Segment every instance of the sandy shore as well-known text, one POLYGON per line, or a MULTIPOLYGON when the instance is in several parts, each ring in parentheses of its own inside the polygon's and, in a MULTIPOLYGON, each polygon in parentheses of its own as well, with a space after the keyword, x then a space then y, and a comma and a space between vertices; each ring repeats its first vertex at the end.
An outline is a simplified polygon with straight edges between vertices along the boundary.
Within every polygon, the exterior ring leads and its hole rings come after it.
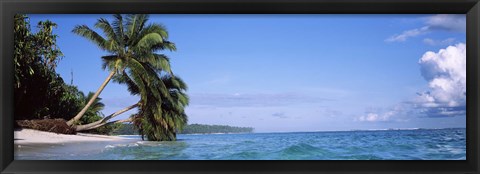
POLYGON ((66 143, 87 142, 102 142, 115 141, 126 140, 123 138, 115 136, 111 136, 91 134, 78 133, 77 135, 69 135, 52 133, 29 129, 18 130, 14 131, 14 144, 19 145, 42 144, 62 144, 66 143))

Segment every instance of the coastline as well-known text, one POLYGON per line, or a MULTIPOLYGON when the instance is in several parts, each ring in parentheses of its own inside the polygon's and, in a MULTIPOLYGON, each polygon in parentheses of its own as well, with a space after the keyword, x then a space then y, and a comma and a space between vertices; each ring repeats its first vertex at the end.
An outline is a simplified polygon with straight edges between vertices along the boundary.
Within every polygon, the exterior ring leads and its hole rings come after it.
POLYGON ((60 134, 49 132, 40 131, 31 129, 23 129, 19 130, 14 130, 14 143, 16 146, 21 145, 45 144, 63 144, 67 143, 90 142, 110 142, 126 140, 126 138, 116 136, 112 136, 93 134, 78 133, 75 135, 60 134))
POLYGON ((75 157, 74 159, 82 159, 82 156, 99 153, 103 151, 106 147, 121 144, 128 144, 139 140, 116 136, 112 136, 93 134, 77 133, 76 135, 56 134, 58 133, 47 132, 29 129, 14 130, 14 160, 37 159, 50 159, 50 156, 55 156, 59 159, 68 159, 75 157), (43 154, 45 155, 38 156, 38 154, 43 154))
MULTIPOLYGON (((412 131, 368 131, 360 133, 338 132, 333 133, 323 132, 312 133, 308 132, 287 134, 283 133, 264 133, 244 134, 240 136, 232 134, 225 134, 221 136, 183 135, 179 136, 179 141, 165 142, 156 142, 142 141, 137 138, 130 138, 96 135, 66 135, 70 137, 80 138, 74 141, 66 140, 52 144, 45 143, 41 144, 15 145, 14 160, 21 160, 270 160, 274 159, 279 160, 421 160, 464 160, 466 152, 465 139, 466 129, 435 129, 416 134, 416 139, 411 137, 412 131), (84 141, 85 136, 91 140, 84 141)), ((21 133, 29 132, 40 133, 32 129, 21 133)), ((66 136, 53 133, 54 136, 66 136)))

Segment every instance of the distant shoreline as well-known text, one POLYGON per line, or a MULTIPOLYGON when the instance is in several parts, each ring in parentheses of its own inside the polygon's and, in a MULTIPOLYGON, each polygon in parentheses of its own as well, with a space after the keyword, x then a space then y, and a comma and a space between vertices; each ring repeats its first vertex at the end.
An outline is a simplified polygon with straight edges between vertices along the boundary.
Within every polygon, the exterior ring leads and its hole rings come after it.
POLYGON ((356 132, 379 131, 403 131, 422 130, 434 130, 453 129, 467 129, 465 128, 458 127, 456 128, 397 128, 379 129, 368 129, 350 130, 327 130, 309 131, 300 131, 282 132, 251 132, 254 133, 258 133, 256 134, 265 133, 309 133, 328 132, 356 132))
MULTIPOLYGON (((177 135, 212 135, 219 134, 217 135, 226 134, 260 134, 279 133, 314 133, 327 132, 325 133, 332 132, 358 132, 377 131, 403 131, 422 130, 435 130, 454 129, 467 129, 465 128, 458 127, 454 128, 398 128, 378 129, 370 129, 350 130, 332 130, 312 131, 301 131, 281 132, 250 132, 230 133, 195 133, 183 134, 181 133, 177 135)), ((127 134, 125 135, 114 135, 117 136, 134 136, 139 134, 127 134)))

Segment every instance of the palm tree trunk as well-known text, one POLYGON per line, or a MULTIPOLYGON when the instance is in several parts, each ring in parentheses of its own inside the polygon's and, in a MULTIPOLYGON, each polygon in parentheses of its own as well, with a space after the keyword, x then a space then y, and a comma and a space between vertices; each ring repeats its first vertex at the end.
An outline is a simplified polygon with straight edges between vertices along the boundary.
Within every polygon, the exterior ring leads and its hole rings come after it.
POLYGON ((89 128, 85 130, 89 130, 98 128, 102 126, 107 125, 118 123, 130 122, 134 121, 130 118, 122 120, 111 121, 113 122, 107 122, 100 124, 97 125, 89 128))
POLYGON ((95 100, 100 94, 106 86, 108 83, 116 73, 116 70, 113 70, 109 75, 107 78, 96 92, 85 106, 74 118, 70 119, 67 123, 68 126, 71 126, 81 118, 85 113, 88 109, 93 103, 95 100))
POLYGON ((92 127, 98 128, 96 126, 101 127, 97 125, 99 125, 103 126, 107 121, 119 115, 132 109, 136 107, 138 107, 139 103, 137 103, 128 107, 118 111, 106 117, 102 118, 102 119, 88 124, 82 125, 77 125, 76 127, 76 131, 81 131, 93 129, 92 127))

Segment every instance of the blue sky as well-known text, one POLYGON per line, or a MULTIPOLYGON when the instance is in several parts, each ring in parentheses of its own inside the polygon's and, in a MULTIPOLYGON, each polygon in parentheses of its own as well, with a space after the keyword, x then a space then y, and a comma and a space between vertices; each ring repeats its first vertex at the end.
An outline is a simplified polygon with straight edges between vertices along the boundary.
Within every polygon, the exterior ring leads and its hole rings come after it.
MULTIPOLYGON (((465 15, 150 15, 150 22, 161 23, 167 27, 172 42, 176 43, 178 50, 174 52, 163 52, 171 58, 173 71, 187 82, 192 103, 186 108, 190 123, 215 124, 254 127, 257 132, 307 131, 364 129, 465 127, 465 31, 465 15)), ((54 32, 59 35, 58 44, 65 56, 56 69, 68 83, 71 79, 71 70, 74 74, 74 83, 83 91, 95 91, 107 76, 108 72, 102 70, 100 57, 107 54, 85 39, 70 32, 76 24, 84 24, 92 27, 98 18, 103 17, 112 20, 111 15, 30 15, 32 24, 48 19, 58 24, 54 32)), ((106 105, 104 112, 107 115, 137 102, 139 97, 129 95, 125 87, 110 82, 100 96, 106 105)), ((135 110, 118 117, 126 118, 135 110)))

